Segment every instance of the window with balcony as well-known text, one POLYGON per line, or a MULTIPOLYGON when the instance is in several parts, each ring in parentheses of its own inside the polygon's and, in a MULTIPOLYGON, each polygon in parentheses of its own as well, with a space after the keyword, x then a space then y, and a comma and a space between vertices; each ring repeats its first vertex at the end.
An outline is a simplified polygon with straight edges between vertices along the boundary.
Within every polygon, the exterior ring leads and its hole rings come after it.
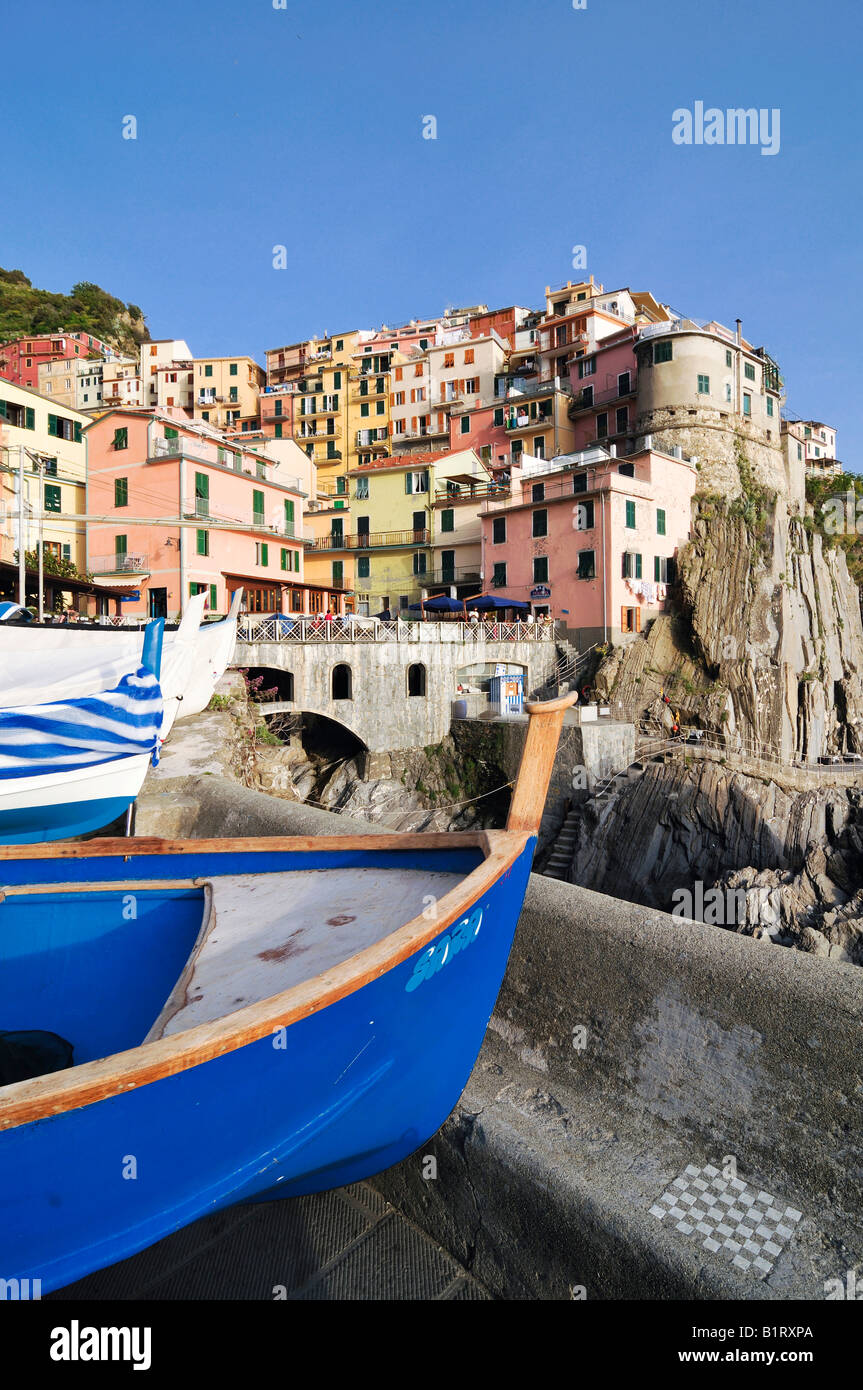
POLYGON ((607 437, 608 433, 608 416, 607 412, 602 412, 596 416, 596 437, 599 439, 607 437))
POLYGON ((631 375, 629 371, 618 374, 618 395, 622 396, 629 394, 631 387, 631 375))
POLYGON ((617 434, 625 433, 629 427, 629 413, 628 406, 616 409, 615 426, 617 434))
POLYGON ((416 575, 422 575, 426 574, 427 568, 427 555, 423 552, 415 552, 413 556, 413 573, 416 575))
POLYGON ((595 551, 591 549, 579 551, 578 556, 578 562, 577 577, 580 579, 595 579, 596 575, 595 556, 595 551))

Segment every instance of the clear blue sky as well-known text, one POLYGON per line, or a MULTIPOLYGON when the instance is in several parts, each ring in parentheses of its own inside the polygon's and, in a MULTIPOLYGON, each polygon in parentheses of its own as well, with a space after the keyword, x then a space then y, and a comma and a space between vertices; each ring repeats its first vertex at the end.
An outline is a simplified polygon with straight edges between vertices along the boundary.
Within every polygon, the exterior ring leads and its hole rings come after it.
POLYGON ((662 301, 697 317, 742 318, 747 338, 768 348, 782 365, 790 410, 837 424, 841 458, 856 471, 863 463, 863 408, 857 363, 861 293, 860 76, 863 29, 860 0, 593 0, 580 12, 567 0, 321 0, 274 9, 271 0, 153 0, 141 9, 103 0, 47 2, 6 8, 3 21, 4 176, 0 212, 0 265, 23 268, 37 286, 66 292, 76 280, 92 280, 145 310, 153 337, 184 336, 195 354, 252 353, 311 335, 396 322, 462 303, 539 305, 546 283, 563 284, 571 274, 572 245, 588 246, 588 271, 609 288, 649 289, 662 301), (751 147, 679 147, 671 141, 672 112, 700 100, 707 106, 781 108, 781 150, 772 158, 751 147), (273 245, 287 246, 289 269, 272 269, 273 245), (122 118, 137 117, 138 140, 121 139, 122 118), (437 118, 438 139, 422 139, 424 115, 437 118))

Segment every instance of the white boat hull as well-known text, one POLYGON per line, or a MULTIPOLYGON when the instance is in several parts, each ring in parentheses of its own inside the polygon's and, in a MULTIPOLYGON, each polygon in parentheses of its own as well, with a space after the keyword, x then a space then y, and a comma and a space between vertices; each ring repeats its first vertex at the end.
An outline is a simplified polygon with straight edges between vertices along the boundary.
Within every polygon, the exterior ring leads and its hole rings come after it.
POLYGON ((73 771, 0 779, 0 843, 9 844, 64 839, 105 828, 118 818, 138 796, 150 761, 150 754, 133 754, 73 771))

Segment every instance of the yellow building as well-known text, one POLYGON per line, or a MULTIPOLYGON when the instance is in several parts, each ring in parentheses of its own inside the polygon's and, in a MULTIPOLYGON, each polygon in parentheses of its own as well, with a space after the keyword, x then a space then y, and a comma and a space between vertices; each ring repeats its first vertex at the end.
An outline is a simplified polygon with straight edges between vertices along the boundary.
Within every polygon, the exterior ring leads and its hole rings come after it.
MULTIPOLYGON (((350 530, 345 529, 344 548, 355 556, 355 586, 358 612, 376 613, 388 608, 394 615, 417 603, 435 581, 435 490, 438 479, 488 482, 488 474, 473 449, 454 453, 450 451, 380 459, 350 470, 350 530)), ((479 570, 479 524, 473 525, 468 510, 459 507, 458 545, 451 548, 479 570)))
POLYGON ((265 422, 281 432, 281 418, 290 412, 292 437, 318 468, 320 481, 334 490, 336 482, 359 464, 390 453, 390 425, 391 369, 394 359, 406 360, 391 349, 383 351, 379 335, 367 331, 355 330, 268 351, 268 385, 288 389, 291 404, 272 396, 277 412, 265 422))
POLYGON ((14 554, 18 550, 21 525, 19 499, 23 480, 23 542, 25 552, 38 552, 40 537, 47 568, 64 570, 64 563, 73 565, 82 576, 85 571, 85 528, 83 519, 86 509, 86 447, 82 431, 91 421, 90 416, 67 407, 59 407, 50 398, 5 380, 0 380, 0 597, 17 597, 17 568, 14 554))
POLYGON ((226 357, 222 358, 192 359, 194 374, 194 418, 206 421, 218 429, 230 428, 240 419, 254 420, 257 416, 260 391, 266 380, 266 373, 249 357, 226 357))
POLYGON ((333 613, 344 613, 356 611, 355 578, 355 553, 351 528, 350 501, 348 493, 348 479, 343 475, 333 480, 318 483, 316 497, 307 505, 306 524, 311 533, 312 543, 306 554, 305 566, 308 581, 329 591, 329 606, 333 613))
POLYGON ((334 491, 336 479, 344 476, 351 462, 348 428, 350 381, 353 368, 352 356, 360 336, 356 331, 310 341, 301 346, 291 380, 295 383, 293 402, 293 438, 317 467, 319 484, 327 491, 334 491))
POLYGON ((367 464, 391 454, 391 373, 394 363, 402 364, 407 360, 404 356, 391 348, 383 350, 380 341, 359 344, 353 355, 353 373, 348 403, 349 470, 367 464))

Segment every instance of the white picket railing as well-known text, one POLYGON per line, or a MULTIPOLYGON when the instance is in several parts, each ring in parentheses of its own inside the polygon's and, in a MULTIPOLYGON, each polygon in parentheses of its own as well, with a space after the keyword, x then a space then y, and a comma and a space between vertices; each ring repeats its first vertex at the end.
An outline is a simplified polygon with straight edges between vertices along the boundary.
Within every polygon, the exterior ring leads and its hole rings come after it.
POLYGON ((238 641, 244 642, 326 643, 331 642, 403 642, 416 643, 529 642, 554 641, 554 624, 482 621, 411 622, 398 619, 390 621, 359 617, 353 620, 341 616, 325 619, 323 615, 251 614, 241 618, 238 628, 238 641))

